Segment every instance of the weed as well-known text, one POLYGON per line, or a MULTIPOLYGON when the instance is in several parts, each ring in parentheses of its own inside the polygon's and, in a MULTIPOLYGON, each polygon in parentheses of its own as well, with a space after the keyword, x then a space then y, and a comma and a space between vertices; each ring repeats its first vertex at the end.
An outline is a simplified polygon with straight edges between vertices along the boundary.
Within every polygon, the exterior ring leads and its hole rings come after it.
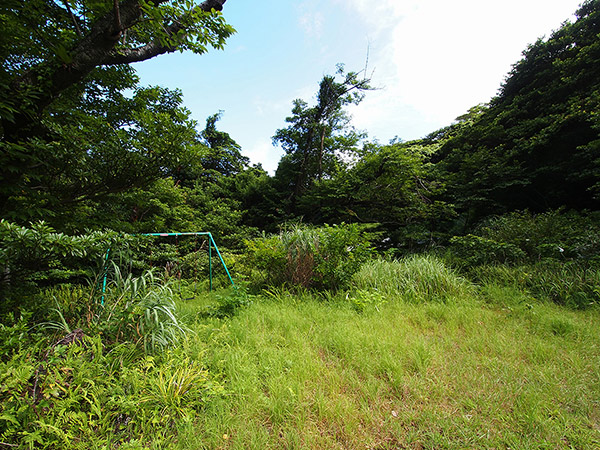
POLYGON ((164 353, 161 358, 141 355, 132 344, 121 345, 105 354, 100 337, 85 337, 67 346, 56 346, 41 360, 30 354, 19 354, 0 366, 0 441, 11 447, 56 449, 77 448, 107 448, 137 441, 141 446, 168 444, 179 419, 194 417, 215 396, 221 395, 222 388, 202 365, 200 360, 193 360, 177 351, 164 353))
POLYGON ((345 287, 363 262, 370 256, 370 247, 359 226, 343 224, 318 228, 296 225, 283 230, 279 235, 264 239, 255 240, 247 243, 250 255, 250 263, 262 271, 265 283, 271 286, 287 285, 291 287, 326 289, 334 290, 345 287))
POLYGON ((217 306, 211 306, 208 310, 208 315, 219 318, 232 317, 238 309, 246 307, 252 304, 252 298, 243 286, 239 286, 239 287, 228 290, 223 293, 217 295, 217 306))
POLYGON ((352 294, 347 294, 346 299, 350 301, 353 307, 357 312, 362 313, 369 309, 373 309, 380 312, 380 307, 387 302, 387 299, 378 292, 376 291, 358 291, 352 294))
POLYGON ((457 298, 463 299, 472 295, 472 288, 469 283, 446 267, 442 261, 432 256, 413 256, 400 260, 392 261, 376 260, 365 263, 353 278, 353 285, 360 290, 374 290, 389 298, 401 298, 405 300, 418 302, 425 301, 439 301, 444 302, 450 299, 457 298))

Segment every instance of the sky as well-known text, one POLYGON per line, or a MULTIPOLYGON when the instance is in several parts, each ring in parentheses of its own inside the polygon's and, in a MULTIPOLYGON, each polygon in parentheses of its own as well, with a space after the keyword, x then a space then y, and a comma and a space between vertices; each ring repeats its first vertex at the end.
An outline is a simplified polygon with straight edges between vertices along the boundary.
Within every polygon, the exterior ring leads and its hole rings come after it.
POLYGON ((524 50, 540 38, 547 38, 567 20, 573 21, 580 0, 227 0, 222 14, 237 31, 222 51, 210 50, 207 54, 178 53, 163 55, 135 65, 142 85, 158 85, 182 91, 185 105, 202 130, 208 116, 223 110, 223 117, 217 124, 218 129, 226 132, 241 145, 243 154, 273 174, 283 151, 272 145, 271 138, 278 129, 286 126, 285 118, 291 115, 292 101, 298 97, 313 105, 320 80, 326 74, 334 74, 338 63, 342 63, 349 72, 365 70, 377 90, 369 92, 360 104, 349 109, 353 126, 368 133, 368 139, 384 144, 397 137, 405 141, 419 138, 448 125, 475 105, 488 102, 497 92, 511 68, 521 57, 524 50))

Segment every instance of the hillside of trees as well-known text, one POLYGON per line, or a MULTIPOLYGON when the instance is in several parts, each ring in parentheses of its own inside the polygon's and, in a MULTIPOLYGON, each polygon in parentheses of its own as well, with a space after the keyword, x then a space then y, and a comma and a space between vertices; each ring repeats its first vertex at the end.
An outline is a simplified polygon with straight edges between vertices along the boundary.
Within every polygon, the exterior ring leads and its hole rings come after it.
MULTIPOLYGON (((344 107, 361 100, 371 89, 368 78, 340 67, 338 73, 325 76, 317 86, 314 106, 302 99, 295 100, 286 128, 274 130, 273 142, 286 150, 274 177, 257 167, 250 167, 242 149, 229 134, 218 129, 219 112, 208 118, 202 130, 182 105, 182 93, 162 88, 141 86, 133 68, 125 60, 89 62, 81 76, 57 86, 51 83, 68 60, 77 66, 77 54, 63 55, 57 48, 82 47, 84 30, 74 32, 70 17, 39 15, 47 7, 43 1, 9 4, 3 19, 11 31, 2 43, 3 67, 1 76, 2 152, 1 217, 20 225, 42 220, 60 232, 73 233, 102 229, 129 232, 211 230, 218 236, 238 234, 240 238, 261 231, 274 231, 285 221, 302 219, 305 223, 375 223, 394 247, 446 242, 451 235, 469 233, 487 218, 522 209, 537 213, 563 208, 576 211, 599 210, 598 74, 598 3, 586 2, 577 13, 577 19, 525 49, 522 60, 515 64, 498 93, 488 104, 476 106, 449 126, 414 142, 372 143, 352 126, 344 107), (27 39, 29 27, 37 20, 50 20, 39 40, 27 39), (47 73, 48 82, 32 81, 36 72, 47 73), (28 20, 15 21, 16 13, 28 20)), ((173 45, 202 53, 208 45, 221 47, 231 30, 220 15, 204 13, 197 29, 209 30, 205 45, 189 44, 190 36, 173 45)), ((147 48, 152 38, 132 26, 127 47, 147 48), (139 43, 130 38, 140 33, 139 43)), ((91 30, 95 21, 112 12, 100 9, 76 19, 91 30)), ((117 39, 114 52, 124 52, 117 39)), ((190 14, 184 10, 168 14, 190 14)))

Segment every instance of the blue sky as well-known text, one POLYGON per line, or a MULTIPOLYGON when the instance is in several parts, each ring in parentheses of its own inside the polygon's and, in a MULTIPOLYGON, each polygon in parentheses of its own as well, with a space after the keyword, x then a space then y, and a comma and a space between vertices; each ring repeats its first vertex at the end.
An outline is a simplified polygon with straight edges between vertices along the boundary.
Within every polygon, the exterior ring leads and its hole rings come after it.
POLYGON ((228 0, 223 11, 225 19, 238 30, 222 52, 213 50, 203 55, 184 53, 165 55, 135 65, 143 85, 159 85, 182 90, 185 104, 202 129, 207 117, 221 110, 225 113, 217 126, 231 135, 242 147, 243 153, 273 173, 283 152, 271 145, 271 137, 277 129, 285 126, 285 117, 290 115, 293 99, 300 98, 312 103, 320 80, 324 74, 333 74, 337 63, 344 63, 347 70, 362 71, 369 53, 368 71, 379 90, 368 93, 364 101, 350 110, 355 128, 367 131, 370 139, 385 143, 396 136, 404 140, 416 139, 447 125, 474 105, 488 101, 497 91, 506 75, 528 44, 548 35, 566 20, 571 20, 581 0, 294 0, 228 0))

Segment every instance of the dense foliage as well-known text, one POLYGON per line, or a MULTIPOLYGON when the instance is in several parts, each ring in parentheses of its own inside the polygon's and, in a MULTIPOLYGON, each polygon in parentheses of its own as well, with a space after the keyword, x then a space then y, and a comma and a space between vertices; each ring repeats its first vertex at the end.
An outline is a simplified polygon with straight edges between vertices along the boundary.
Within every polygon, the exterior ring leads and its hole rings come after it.
POLYGON ((292 288, 310 288, 335 290, 347 286, 352 276, 369 257, 371 249, 367 237, 358 225, 343 225, 336 226, 327 226, 319 228, 295 226, 282 230, 280 234, 266 239, 258 239, 248 242, 248 250, 249 265, 262 272, 267 286, 276 286, 287 285, 292 288))
MULTIPOLYGON (((424 406, 439 388, 483 372, 495 381, 515 370, 529 380, 532 371, 561 368, 560 354, 547 368, 548 351, 570 341, 573 361, 590 338, 600 292, 600 0, 587 0, 578 11, 575 20, 527 48, 489 104, 475 106, 447 127, 417 141, 368 142, 366 133, 353 129, 346 107, 359 103, 372 87, 366 74, 339 69, 319 82, 314 104, 296 98, 285 128, 274 131, 273 142, 285 151, 274 176, 249 163, 236 139, 217 127, 222 111, 210 115, 202 130, 183 106, 181 91, 142 86, 130 63, 181 49, 203 54, 208 47, 221 48, 233 31, 220 13, 225 0, 6 1, 0 7, 0 220, 0 445, 12 448, 190 448, 173 437, 204 435, 200 448, 227 448, 236 420, 256 421, 271 436, 257 438, 256 448, 296 446, 322 435, 320 427, 293 443, 276 424, 303 415, 336 436, 348 435, 341 445, 352 449, 369 419, 356 419, 356 427, 335 422, 349 413, 336 399, 345 397, 351 372, 363 397, 351 400, 379 417, 373 448, 408 447, 410 443, 381 438, 381 424, 399 412, 384 405, 370 408, 374 398, 424 406), (221 247, 223 259, 236 278, 236 288, 206 295, 208 288, 230 285, 212 246, 195 236, 146 237, 143 232, 210 231, 221 247), (431 335, 448 352, 458 355, 467 369, 455 364, 448 380, 434 384, 450 371, 427 343, 431 335), (343 367, 343 386, 333 395, 319 389, 336 366, 343 367), (393 353, 411 339, 381 335, 386 328, 412 331, 413 346, 400 356, 393 353), (518 336, 530 341, 527 355, 511 355, 504 347, 518 336), (490 346, 498 352, 482 365, 461 353, 464 336, 470 336, 466 355, 487 355, 490 346), (287 355, 301 335, 317 342, 294 356, 287 355), (254 337, 274 325, 282 329, 276 341, 254 337), (296 325, 281 325, 274 310, 292 314, 296 325), (411 398, 420 388, 407 379, 427 380, 427 395, 411 398), (257 417, 239 415, 249 403, 263 408, 257 417), (480 327, 495 333, 497 342, 482 344, 480 327), (498 361, 528 361, 499 373, 498 361), (296 372, 304 377, 296 385, 283 383, 296 372), (213 416, 223 421, 209 437, 210 425, 213 416), (235 395, 222 397, 224 383, 235 395)), ((499 408, 518 412, 484 418, 508 429, 509 438, 486 436, 486 447, 520 447, 524 435, 555 448, 566 444, 583 448, 597 444, 597 414, 590 413, 597 398, 597 374, 582 361, 568 369, 580 377, 581 393, 571 386, 544 390, 544 399, 568 396, 561 411, 541 408, 507 388, 499 408)), ((459 388, 466 416, 456 448, 478 445, 464 436, 472 417, 486 409, 470 394, 471 383, 485 390, 482 379, 469 379, 469 395, 459 388)), ((457 400, 441 397, 427 417, 445 423, 438 406, 457 400)), ((431 448, 443 448, 434 430, 424 441, 431 448)), ((590 361, 598 361, 597 346, 588 346, 590 361)), ((240 446, 247 432, 238 427, 240 446)), ((485 423, 471 424, 478 434, 485 423)))
POLYGON ((588 1, 578 10, 576 22, 565 24, 546 40, 540 40, 524 51, 524 58, 513 67, 497 97, 475 115, 470 117, 471 124, 456 131, 444 142, 435 157, 447 178, 450 189, 446 198, 464 211, 466 223, 471 224, 489 215, 520 209, 542 212, 549 208, 598 209, 600 200, 598 195, 600 166, 600 123, 598 119, 600 92, 600 42, 597 37, 600 32, 600 5, 595 1, 588 1))

